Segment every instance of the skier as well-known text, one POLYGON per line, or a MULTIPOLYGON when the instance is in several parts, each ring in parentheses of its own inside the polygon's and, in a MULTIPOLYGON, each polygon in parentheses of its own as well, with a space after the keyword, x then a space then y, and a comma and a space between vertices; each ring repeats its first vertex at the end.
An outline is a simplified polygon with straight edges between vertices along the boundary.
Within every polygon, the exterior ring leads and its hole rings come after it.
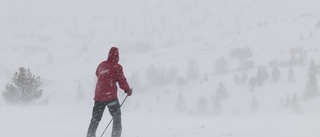
POLYGON ((124 75, 122 66, 118 63, 119 59, 119 51, 117 47, 112 47, 109 52, 107 60, 99 64, 96 71, 97 78, 98 78, 96 86, 94 100, 94 104, 91 121, 87 133, 87 137, 95 137, 96 130, 102 117, 104 111, 106 106, 108 107, 110 113, 113 118, 113 122, 112 137, 120 137, 122 132, 121 117, 121 113, 120 106, 117 95, 117 82, 120 88, 129 96, 133 95, 132 94, 132 90, 127 82, 126 78, 124 75))

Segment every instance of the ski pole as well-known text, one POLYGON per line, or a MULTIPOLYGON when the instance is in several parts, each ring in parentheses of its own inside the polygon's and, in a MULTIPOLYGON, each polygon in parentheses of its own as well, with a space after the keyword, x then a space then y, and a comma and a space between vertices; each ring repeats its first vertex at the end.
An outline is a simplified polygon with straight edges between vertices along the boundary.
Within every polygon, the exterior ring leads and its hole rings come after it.
MULTIPOLYGON (((104 130, 100 137, 102 137, 109 126, 113 120, 113 118, 112 118, 104 130)), ((127 94, 124 100, 123 100, 121 104, 119 109, 117 110, 119 111, 121 107, 124 103, 126 100, 128 96, 127 94)))

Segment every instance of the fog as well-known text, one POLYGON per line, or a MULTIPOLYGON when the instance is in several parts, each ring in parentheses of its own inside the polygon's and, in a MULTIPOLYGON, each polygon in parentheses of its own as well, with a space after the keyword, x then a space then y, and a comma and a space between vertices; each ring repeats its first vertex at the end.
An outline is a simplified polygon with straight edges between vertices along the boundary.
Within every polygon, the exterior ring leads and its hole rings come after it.
MULTIPOLYGON (((129 84, 133 89, 133 95, 127 99, 122 108, 123 124, 123 136, 151 137, 221 137, 225 136, 242 137, 282 137, 286 136, 299 137, 303 136, 318 137, 320 107, 318 82, 320 67, 319 53, 320 33, 320 11, 316 0, 301 1, 297 0, 248 0, 244 1, 202 0, 176 0, 172 1, 158 0, 150 1, 144 0, 128 1, 98 0, 94 1, 82 0, 31 0, 27 1, 17 0, 0 0, 0 9, 0 136, 19 137, 19 136, 44 137, 85 136, 90 121, 93 104, 93 98, 96 81, 95 70, 99 63, 106 59, 110 47, 115 46, 120 49, 120 61, 129 84), (28 104, 9 104, 4 97, 7 83, 12 83, 12 77, 22 67, 27 68, 43 81, 41 97, 28 104)), ((98 137, 111 117, 106 111, 97 132, 98 137)), ((120 102, 125 98, 124 92, 119 89, 118 94, 120 102)), ((110 130, 103 136, 109 136, 110 130)))

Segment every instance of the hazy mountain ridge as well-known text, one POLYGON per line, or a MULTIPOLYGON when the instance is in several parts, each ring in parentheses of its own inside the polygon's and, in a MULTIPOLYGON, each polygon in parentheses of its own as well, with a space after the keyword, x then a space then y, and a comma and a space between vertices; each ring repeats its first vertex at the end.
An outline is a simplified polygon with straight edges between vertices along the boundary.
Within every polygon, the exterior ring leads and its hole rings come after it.
POLYGON ((22 1, 3 1, 2 11, 3 19, 0 23, 2 25, 0 36, 6 39, 1 42, 1 46, 7 45, 14 46, 60 46, 62 47, 74 45, 99 45, 113 42, 128 46, 135 44, 160 47, 165 46, 171 46, 193 42, 200 41, 211 43, 218 46, 278 46, 316 46, 312 43, 320 42, 317 38, 319 35, 319 10, 312 0, 307 2, 282 0, 283 1, 267 1, 253 0, 245 2, 235 1, 195 1, 191 0, 185 1, 173 1, 167 2, 160 0, 149 2, 142 0, 133 2, 127 1, 96 1, 96 3, 87 0, 75 1, 57 1, 59 2, 33 0, 28 2, 22 1), (301 39, 313 39, 309 42, 301 42, 301 39))

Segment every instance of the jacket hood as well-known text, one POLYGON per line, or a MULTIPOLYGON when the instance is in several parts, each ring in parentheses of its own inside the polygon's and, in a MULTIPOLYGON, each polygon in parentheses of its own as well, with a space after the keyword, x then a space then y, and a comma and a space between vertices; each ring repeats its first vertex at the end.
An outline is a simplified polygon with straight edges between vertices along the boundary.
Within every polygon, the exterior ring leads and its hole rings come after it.
POLYGON ((119 51, 117 47, 112 47, 109 52, 107 61, 109 61, 117 63, 119 62, 119 51))

